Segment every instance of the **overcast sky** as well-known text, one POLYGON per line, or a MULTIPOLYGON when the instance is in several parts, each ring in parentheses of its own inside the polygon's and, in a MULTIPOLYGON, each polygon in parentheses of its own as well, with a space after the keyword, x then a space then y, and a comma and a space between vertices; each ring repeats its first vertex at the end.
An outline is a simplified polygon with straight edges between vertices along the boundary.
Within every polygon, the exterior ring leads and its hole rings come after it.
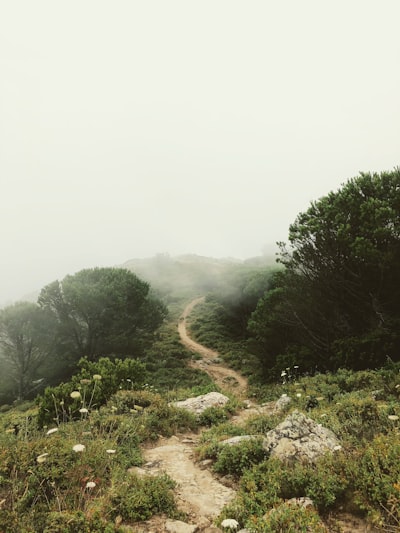
POLYGON ((0 302, 20 297, 56 279, 87 267, 116 265, 132 258, 150 256, 162 252, 245 258, 262 254, 263 245, 287 238, 289 224, 314 201, 361 172, 391 170, 400 164, 400 0, 50 0, 0 0, 0 233, 1 237, 0 302))

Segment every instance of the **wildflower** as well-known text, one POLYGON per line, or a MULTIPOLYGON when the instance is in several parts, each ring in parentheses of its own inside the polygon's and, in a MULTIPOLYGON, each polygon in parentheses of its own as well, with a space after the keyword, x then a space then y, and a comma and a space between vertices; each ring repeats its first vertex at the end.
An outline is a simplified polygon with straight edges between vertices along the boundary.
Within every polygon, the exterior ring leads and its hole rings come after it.
POLYGON ((113 406, 111 406, 111 411, 117 411, 117 407, 113 406))
POLYGON ((399 416, 395 415, 388 415, 388 419, 392 421, 396 421, 399 420, 399 416))
POLYGON ((81 397, 81 395, 79 391, 73 391, 70 394, 70 396, 72 399, 76 399, 81 397))
POLYGON ((63 406, 64 404, 64 400, 61 400, 60 402, 60 406, 63 406))
POLYGON ((96 381, 100 381, 102 378, 103 377, 99 374, 95 374, 94 373, 93 378, 96 381))
POLYGON ((125 380, 130 383, 131 381, 132 380, 128 378, 128 379, 125 380))
POLYGON ((293 365, 295 366, 292 368, 297 369, 299 368, 299 365, 293 365))
POLYGON ((285 377, 287 374, 287 372, 286 371, 282 371, 281 373, 281 377, 285 377))
POLYGON ((222 521, 221 526, 224 528, 234 529, 236 530, 238 528, 239 524, 235 519, 226 519, 222 521))
POLYGON ((37 464, 38 463, 40 464, 43 463, 47 460, 47 456, 49 455, 48 453, 44 453, 36 457, 37 464))
POLYGON ((86 483, 86 487, 87 489, 91 489, 95 487, 96 487, 96 483, 92 481, 90 481, 86 483))
POLYGON ((82 452, 85 450, 85 445, 81 444, 78 444, 74 445, 72 449, 77 453, 82 452))
POLYGON ((58 431, 58 430, 57 426, 56 428, 49 429, 46 434, 47 435, 53 434, 54 433, 58 431))
POLYGON ((82 414, 86 414, 88 413, 88 409, 86 408, 83 408, 79 409, 79 412, 82 414))
POLYGON ((334 446, 333 450, 335 451, 339 451, 343 448, 342 447, 341 445, 338 445, 334 446))
POLYGON ((81 379, 80 382, 82 385, 86 385, 91 383, 91 380, 89 379, 81 379))
POLYGON ((116 450, 114 449, 107 449, 106 452, 107 453, 111 455, 116 453, 116 450))
POLYGON ((297 393, 296 396, 298 398, 299 398, 303 395, 301 393, 297 393))

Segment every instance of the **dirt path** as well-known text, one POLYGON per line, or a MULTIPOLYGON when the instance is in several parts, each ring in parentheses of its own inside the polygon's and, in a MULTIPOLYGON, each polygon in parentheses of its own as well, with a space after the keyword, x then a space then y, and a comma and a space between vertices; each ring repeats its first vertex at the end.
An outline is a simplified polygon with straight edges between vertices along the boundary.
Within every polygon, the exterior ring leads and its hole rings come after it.
MULTIPOLYGON (((157 447, 145 451, 145 458, 147 462, 145 468, 155 474, 166 473, 178 483, 175 493, 179 509, 185 512, 188 517, 187 522, 196 526, 198 532, 214 532, 221 531, 212 525, 213 520, 217 517, 227 503, 234 498, 235 492, 230 488, 223 485, 207 470, 194 461, 194 448, 198 443, 198 436, 188 434, 181 436, 174 436, 168 439, 162 439, 157 443, 157 447)), ((160 533, 167 530, 160 528, 160 533)))
POLYGON ((187 327, 188 317, 196 305, 204 302, 205 297, 199 297, 191 302, 187 305, 179 320, 178 330, 182 343, 190 350, 202 356, 200 360, 194 360, 189 364, 195 368, 199 368, 209 374, 222 390, 228 392, 232 392, 240 398, 245 398, 248 386, 247 380, 237 372, 219 363, 215 363, 215 360, 219 360, 220 356, 217 352, 207 348, 191 339, 188 334, 187 327))
MULTIPOLYGON (((213 525, 213 521, 220 513, 225 505, 235 497, 235 491, 219 482, 204 465, 195 461, 194 453, 200 437, 192 432, 167 439, 160 438, 154 447, 144 450, 145 466, 131 469, 142 475, 158 475, 165 472, 178 484, 175 492, 178 508, 186 513, 186 523, 171 520, 158 516, 131 529, 135 533, 216 533, 222 531, 213 525)), ((186 307, 180 318, 178 328, 182 343, 191 350, 201 355, 202 359, 192 362, 192 366, 200 368, 210 374, 223 390, 233 392, 244 399, 247 388, 247 380, 235 371, 213 361, 220 357, 218 353, 197 343, 190 338, 187 331, 187 319, 194 307, 204 301, 204 298, 197 298, 186 307)), ((335 516, 342 533, 370 533, 374 531, 365 522, 350 515, 335 516)), ((249 408, 240 411, 230 422, 241 424, 251 416, 263 413, 273 413, 275 401, 261 406, 248 402, 249 408)), ((330 531, 338 532, 336 527, 330 531)))

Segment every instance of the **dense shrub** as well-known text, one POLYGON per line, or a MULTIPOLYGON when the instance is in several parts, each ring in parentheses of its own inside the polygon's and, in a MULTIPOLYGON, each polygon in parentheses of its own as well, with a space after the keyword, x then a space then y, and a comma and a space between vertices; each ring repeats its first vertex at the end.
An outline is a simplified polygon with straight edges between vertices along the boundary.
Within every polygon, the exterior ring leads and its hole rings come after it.
POLYGON ((166 475, 155 477, 149 477, 141 478, 131 473, 127 479, 116 486, 111 496, 111 507, 110 512, 113 517, 121 516, 123 520, 136 521, 148 520, 153 515, 163 513, 170 517, 179 518, 183 517, 177 510, 172 489, 175 487, 174 481, 166 475))
POLYGON ((261 438, 257 439, 246 440, 236 445, 223 445, 219 447, 219 451, 216 461, 212 468, 218 473, 226 475, 227 474, 232 475, 237 478, 241 477, 244 471, 259 463, 265 459, 266 453, 263 447, 261 438))
POLYGON ((120 388, 126 388, 139 387, 145 380, 146 372, 144 364, 134 359, 117 359, 101 358, 96 362, 91 362, 84 358, 79 361, 80 372, 74 375, 69 382, 61 384, 55 387, 47 387, 42 396, 38 397, 39 410, 38 421, 39 427, 47 424, 64 422, 81 418, 80 409, 85 408, 89 409, 98 408, 106 403, 112 395, 120 388))

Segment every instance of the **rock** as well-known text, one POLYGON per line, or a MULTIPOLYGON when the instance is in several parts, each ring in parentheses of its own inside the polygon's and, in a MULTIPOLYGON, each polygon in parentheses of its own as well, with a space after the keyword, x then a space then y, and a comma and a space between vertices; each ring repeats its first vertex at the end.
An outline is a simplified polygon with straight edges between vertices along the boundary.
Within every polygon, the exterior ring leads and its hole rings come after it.
POLYGON ((220 393, 216 392, 210 392, 210 393, 196 397, 187 399, 182 401, 174 402, 170 405, 174 405, 176 407, 185 409, 196 414, 200 414, 206 409, 210 407, 223 406, 229 401, 228 397, 220 393))
POLYGON ((289 505, 297 505, 304 508, 313 507, 314 507, 314 504, 313 500, 307 497, 301 497, 297 498, 292 498, 286 501, 285 503, 289 505))
POLYGON ((281 411, 285 409, 290 403, 292 399, 285 394, 282 394, 280 398, 276 401, 275 408, 276 411, 281 411))
POLYGON ((328 451, 334 451, 339 446, 339 442, 333 432, 312 420, 299 411, 295 410, 280 424, 274 429, 267 433, 263 443, 264 447, 271 457, 276 457, 286 462, 291 462, 297 460, 308 462, 313 462, 328 451))
POLYGON ((241 436, 235 436, 225 440, 221 441, 220 444, 225 445, 234 446, 239 444, 244 441, 253 440, 259 438, 258 436, 254 435, 243 435, 241 436))
POLYGON ((165 531, 169 533, 193 533, 197 530, 197 526, 195 525, 191 525, 181 521, 177 520, 167 520, 165 523, 165 531))
POLYGON ((206 460, 202 460, 199 464, 200 468, 204 469, 209 467, 213 464, 213 460, 211 459, 204 459, 206 460))

